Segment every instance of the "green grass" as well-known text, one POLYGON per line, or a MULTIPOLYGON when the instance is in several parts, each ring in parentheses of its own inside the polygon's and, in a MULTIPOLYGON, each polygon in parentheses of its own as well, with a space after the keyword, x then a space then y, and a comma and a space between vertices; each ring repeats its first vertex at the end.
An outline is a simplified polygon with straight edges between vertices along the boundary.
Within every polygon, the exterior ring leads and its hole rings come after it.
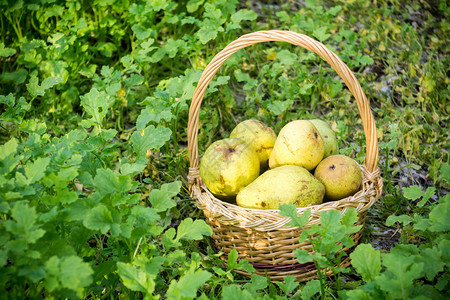
MULTIPOLYGON (((432 298, 448 296, 448 207, 449 173, 449 49, 449 8, 445 1, 227 1, 223 0, 93 1, 0 1, 0 267, 0 294, 10 298, 157 298, 220 298, 261 296, 286 298, 333 297, 353 298, 372 297, 401 299, 420 295, 432 298), (364 246, 357 248, 353 266, 346 272, 337 271, 337 277, 298 285, 287 277, 285 285, 269 283, 265 277, 245 278, 224 267, 208 236, 212 233, 189 195, 186 176, 189 166, 187 147, 187 125, 190 100, 202 71, 215 54, 244 33, 270 29, 284 29, 306 34, 322 42, 339 56, 355 74, 368 98, 376 121, 380 147, 380 166, 384 184, 383 196, 369 211, 363 242, 383 251, 364 246), (398 269, 412 276, 403 282, 392 266, 396 261, 398 269), (366 267, 357 257, 370 256, 372 265, 366 267), (430 258, 428 268, 424 267, 423 257, 430 258)), ((315 116, 327 120, 337 133, 341 151, 364 164, 365 144, 361 121, 353 97, 334 71, 316 55, 287 43, 263 43, 241 50, 226 61, 209 86, 200 113, 199 148, 201 154, 212 141, 227 137, 238 121, 253 118, 261 120, 278 132, 287 121, 315 116)), ((229 257, 229 266, 251 271, 252 267, 243 261, 237 262, 234 254, 229 257)), ((302 256, 320 265, 328 262, 302 256)))

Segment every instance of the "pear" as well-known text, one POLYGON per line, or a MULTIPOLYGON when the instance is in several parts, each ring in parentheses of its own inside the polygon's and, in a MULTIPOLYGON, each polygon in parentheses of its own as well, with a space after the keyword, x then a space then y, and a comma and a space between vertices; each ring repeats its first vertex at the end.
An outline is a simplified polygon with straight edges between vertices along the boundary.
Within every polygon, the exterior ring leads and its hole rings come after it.
POLYGON ((322 203, 325 193, 325 188, 322 183, 315 178, 309 171, 302 167, 291 165, 285 165, 266 171, 255 180, 240 191, 236 197, 236 201, 239 206, 247 208, 266 209, 277 209, 279 205, 284 204, 293 203, 298 207, 304 207, 322 203))
POLYGON ((359 165, 350 157, 343 155, 332 155, 321 161, 315 170, 314 175, 325 187, 326 193, 325 197, 329 200, 339 200, 351 196, 359 191, 362 181, 362 172, 359 165))
POLYGON ((324 144, 324 158, 328 157, 328 156, 337 154, 339 149, 338 148, 338 143, 337 141, 335 132, 332 130, 330 125, 324 121, 319 119, 311 119, 313 120, 308 120, 316 127, 320 134, 323 140, 324 144))
POLYGON ((255 150, 249 145, 238 139, 233 139, 227 138, 212 143, 207 149, 202 157, 200 164, 200 175, 210 192, 217 196, 231 197, 236 196, 239 191, 258 177, 260 172, 260 164, 258 156, 255 150))
POLYGON ((242 140, 254 148, 259 157, 261 170, 265 170, 268 166, 268 160, 271 153, 277 137, 273 129, 269 127, 261 121, 251 119, 240 122, 233 130, 230 135, 230 138, 238 138, 242 140))
POLYGON ((313 170, 322 159, 324 154, 324 144, 319 132, 315 126, 309 120, 296 120, 290 122, 283 127, 279 133, 273 149, 269 159, 269 167, 273 169, 279 166, 286 165, 295 165, 303 167, 309 170, 313 170))

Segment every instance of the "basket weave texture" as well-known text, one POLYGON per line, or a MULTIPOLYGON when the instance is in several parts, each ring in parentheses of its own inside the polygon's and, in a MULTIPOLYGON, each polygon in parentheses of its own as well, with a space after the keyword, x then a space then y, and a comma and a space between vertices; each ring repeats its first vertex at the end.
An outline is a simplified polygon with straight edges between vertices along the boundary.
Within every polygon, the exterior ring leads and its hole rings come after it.
MULTIPOLYGON (((352 72, 340 58, 321 43, 305 35, 289 31, 272 30, 268 31, 259 31, 244 35, 229 44, 212 59, 203 72, 197 86, 190 106, 188 126, 188 147, 190 163, 188 178, 192 197, 196 200, 197 207, 203 211, 207 222, 214 231, 212 238, 217 249, 224 252, 224 261, 231 249, 237 249, 240 259, 246 259, 255 266, 256 274, 263 275, 268 274, 273 281, 282 280, 284 276, 289 275, 294 276, 297 281, 306 281, 317 277, 317 271, 312 263, 299 264, 294 255, 294 249, 304 249, 311 252, 312 248, 308 241, 299 244, 299 237, 303 228, 294 228, 286 225, 292 219, 279 215, 279 210, 268 210, 244 208, 218 199, 207 189, 200 176, 199 167, 198 142, 197 143, 200 107, 208 85, 217 71, 230 56, 242 48, 261 42, 277 41, 286 42, 299 46, 314 52, 326 61, 335 70, 345 83, 355 98, 361 117, 366 140, 366 165, 361 167, 363 174, 363 181, 360 191, 351 197, 308 207, 297 208, 297 212, 300 216, 306 209, 311 209, 311 214, 308 222, 303 229, 309 228, 314 224, 320 224, 320 213, 324 211, 337 210, 344 214, 348 208, 355 208, 359 217, 358 225, 364 225, 366 215, 368 210, 380 196, 382 191, 382 180, 378 166, 378 145, 376 127, 368 101, 359 83, 352 72)), ((362 233, 362 230, 351 236, 357 245, 362 233)), ((342 261, 336 263, 347 267, 350 263, 348 255, 342 261)), ((235 271, 248 276, 245 271, 235 271)), ((353 249, 343 249, 348 253, 353 249)))

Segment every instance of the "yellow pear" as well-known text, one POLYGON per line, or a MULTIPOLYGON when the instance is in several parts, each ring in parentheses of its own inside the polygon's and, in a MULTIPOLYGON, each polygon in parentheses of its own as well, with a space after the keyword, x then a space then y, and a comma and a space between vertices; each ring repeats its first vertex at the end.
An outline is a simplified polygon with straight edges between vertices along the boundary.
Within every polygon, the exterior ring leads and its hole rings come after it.
POLYGON ((337 141, 335 132, 332 130, 330 125, 324 121, 319 119, 311 119, 313 120, 308 120, 316 127, 320 134, 323 140, 324 144, 324 158, 328 157, 328 156, 337 154, 339 149, 338 148, 338 143, 337 141))
POLYGON ((350 157, 343 155, 332 155, 321 161, 315 170, 314 175, 325 187, 326 193, 326 198, 329 200, 339 200, 351 196, 359 191, 362 181, 362 172, 359 165, 350 157))
POLYGON ((212 143, 207 149, 202 157, 200 164, 200 175, 210 192, 216 195, 225 197, 236 196, 239 191, 258 177, 260 170, 260 165, 258 156, 255 150, 249 145, 238 139, 233 139, 227 138, 212 143))
POLYGON ((247 208, 268 209, 277 209, 279 205, 284 204, 293 203, 299 207, 304 207, 322 203, 325 193, 325 189, 322 183, 315 178, 309 171, 302 167, 291 165, 285 165, 266 171, 255 180, 240 191, 236 197, 236 201, 239 206, 247 208))
POLYGON ((315 126, 309 120, 296 120, 290 122, 283 127, 279 133, 273 149, 269 159, 269 166, 271 169, 284 165, 295 165, 303 167, 309 170, 313 170, 322 159, 324 154, 324 144, 319 132, 315 126))
POLYGON ((230 138, 238 138, 242 140, 254 148, 259 157, 261 169, 266 169, 268 165, 268 160, 271 153, 277 137, 273 129, 269 127, 261 121, 251 119, 240 122, 233 130, 230 135, 230 138))

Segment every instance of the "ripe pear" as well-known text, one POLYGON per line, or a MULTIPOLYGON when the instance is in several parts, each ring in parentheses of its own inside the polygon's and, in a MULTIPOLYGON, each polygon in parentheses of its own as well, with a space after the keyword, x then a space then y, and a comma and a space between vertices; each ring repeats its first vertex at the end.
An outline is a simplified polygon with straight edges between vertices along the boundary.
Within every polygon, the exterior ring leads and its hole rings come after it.
POLYGON ((359 190, 362 182, 362 172, 359 165, 350 157, 343 155, 332 155, 321 161, 315 170, 314 175, 325 187, 326 193, 325 197, 329 200, 339 200, 353 195, 359 190))
POLYGON ((239 192, 235 200, 239 206, 247 208, 266 209, 277 209, 279 205, 284 204, 293 203, 298 207, 304 207, 322 203, 325 193, 325 188, 322 183, 315 178, 309 171, 302 167, 291 165, 285 165, 266 171, 255 180, 239 192))
POLYGON ((261 170, 267 169, 268 165, 268 160, 271 153, 277 137, 273 129, 269 127, 261 121, 251 119, 240 122, 233 130, 230 135, 230 138, 238 138, 242 140, 254 148, 259 157, 261 170))
POLYGON ((328 156, 337 154, 339 149, 338 148, 338 143, 337 141, 335 132, 331 129, 330 125, 324 121, 319 119, 311 119, 313 120, 308 120, 316 127, 320 134, 323 140, 324 144, 324 158, 328 157, 328 156))
POLYGON ((202 157, 200 164, 200 175, 203 181, 206 185, 211 193, 218 196, 231 197, 236 196, 239 191, 258 177, 260 170, 260 165, 258 156, 255 150, 249 145, 238 139, 231 139, 229 138, 216 141, 209 146, 202 157))
POLYGON ((295 165, 303 167, 309 170, 313 170, 322 159, 324 154, 324 144, 319 132, 315 126, 309 120, 296 120, 290 122, 283 127, 279 133, 273 149, 269 159, 269 167, 273 169, 279 166, 286 165, 295 165))

